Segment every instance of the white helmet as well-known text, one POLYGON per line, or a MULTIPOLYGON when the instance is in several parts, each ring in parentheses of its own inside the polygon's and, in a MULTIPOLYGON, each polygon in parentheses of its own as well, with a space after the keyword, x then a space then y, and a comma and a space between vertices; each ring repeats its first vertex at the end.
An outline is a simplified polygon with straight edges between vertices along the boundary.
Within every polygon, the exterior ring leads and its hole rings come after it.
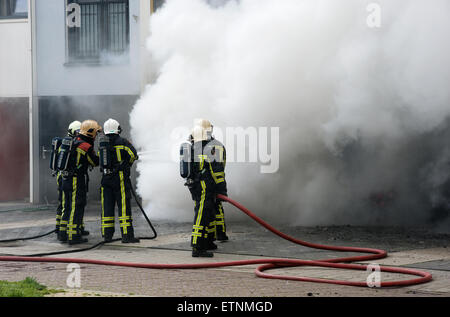
POLYGON ((105 135, 110 134, 120 134, 122 131, 121 127, 118 121, 117 121, 113 119, 108 119, 104 124, 104 128, 103 130, 105 135))
POLYGON ((68 130, 69 137, 70 136, 76 136, 80 130, 81 126, 81 122, 79 121, 74 121, 69 125, 68 130))
POLYGON ((204 119, 197 119, 196 121, 195 119, 194 127, 192 131, 192 135, 194 142, 211 140, 213 129, 213 125, 208 120, 204 119))

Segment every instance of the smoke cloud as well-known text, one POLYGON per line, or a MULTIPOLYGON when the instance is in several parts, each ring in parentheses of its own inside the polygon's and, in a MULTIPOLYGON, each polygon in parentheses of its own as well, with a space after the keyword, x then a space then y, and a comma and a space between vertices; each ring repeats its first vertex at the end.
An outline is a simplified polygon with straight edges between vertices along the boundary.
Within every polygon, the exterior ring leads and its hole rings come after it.
MULTIPOLYGON (((408 225, 435 222, 442 227, 449 224, 447 207, 449 202, 445 192, 449 182, 450 138, 450 3, 445 0, 436 0, 431 4, 421 0, 377 1, 381 10, 380 27, 370 27, 367 20, 373 12, 368 9, 369 1, 249 0, 216 2, 213 6, 202 0, 171 0, 152 17, 148 48, 152 56, 151 67, 157 71, 155 81, 148 86, 130 115, 132 140, 140 150, 146 152, 138 166, 138 192, 147 203, 152 217, 179 220, 191 220, 194 206, 179 174, 178 165, 170 158, 176 146, 186 138, 195 118, 208 118, 216 127, 279 127, 279 170, 272 174, 261 174, 258 164, 236 162, 227 165, 226 174, 230 197, 241 202, 265 219, 279 223, 302 225, 359 224, 408 225)), ((229 210, 225 217, 239 217, 229 210)))

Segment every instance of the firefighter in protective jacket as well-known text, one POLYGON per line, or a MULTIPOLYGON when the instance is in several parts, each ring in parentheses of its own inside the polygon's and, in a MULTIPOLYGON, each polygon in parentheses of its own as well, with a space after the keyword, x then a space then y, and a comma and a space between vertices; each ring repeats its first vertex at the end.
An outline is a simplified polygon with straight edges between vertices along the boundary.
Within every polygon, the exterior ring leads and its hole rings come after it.
POLYGON ((113 119, 109 119, 104 124, 104 131, 105 137, 100 140, 99 150, 100 152, 100 166, 102 174, 101 187, 102 217, 102 236, 107 243, 112 240, 115 229, 115 215, 114 211, 116 203, 119 210, 119 221, 122 239, 122 243, 138 243, 139 239, 135 237, 132 218, 131 201, 131 190, 130 170, 132 165, 138 158, 137 152, 131 143, 119 135, 122 131, 119 122, 113 119))
MULTIPOLYGON (((63 207, 63 199, 62 176, 61 171, 55 171, 57 184, 58 194, 58 202, 56 218, 56 227, 55 231, 58 235, 59 232, 60 224, 62 217, 64 205, 63 207)), ((67 137, 76 138, 80 130, 81 126, 81 122, 79 121, 73 121, 68 127, 67 137)), ((58 148, 54 150, 58 151, 60 149, 58 148)))
POLYGON ((227 187, 224 170, 224 152, 220 142, 215 141, 212 137, 212 132, 213 128, 210 122, 206 120, 201 120, 196 123, 192 133, 193 145, 192 153, 193 157, 193 169, 191 178, 188 186, 195 202, 194 213, 194 221, 191 240, 192 252, 192 257, 212 257, 213 253, 210 250, 218 249, 214 242, 216 235, 216 214, 217 194, 221 194, 227 197, 227 187))
POLYGON ((82 237, 84 211, 87 201, 88 179, 88 168, 92 168, 99 165, 99 159, 94 150, 94 142, 97 135, 101 128, 95 120, 86 120, 81 125, 79 134, 74 140, 70 148, 70 154, 68 157, 67 167, 62 171, 63 181, 63 201, 64 209, 58 236, 59 241, 67 241, 72 245, 87 242, 88 240, 82 237))

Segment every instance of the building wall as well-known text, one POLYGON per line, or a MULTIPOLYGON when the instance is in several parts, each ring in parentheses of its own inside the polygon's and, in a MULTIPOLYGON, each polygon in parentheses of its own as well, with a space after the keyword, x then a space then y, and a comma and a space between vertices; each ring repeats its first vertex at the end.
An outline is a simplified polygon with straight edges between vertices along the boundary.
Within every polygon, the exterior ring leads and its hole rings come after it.
MULTIPOLYGON (((97 65, 77 64, 68 65, 66 58, 66 22, 65 1, 59 0, 47 0, 45 1, 36 1, 36 59, 35 106, 38 110, 37 119, 39 123, 38 135, 34 142, 39 142, 39 163, 35 172, 39 174, 39 202, 55 203, 57 198, 55 179, 51 174, 49 167, 49 151, 52 138, 56 136, 64 136, 67 132, 67 126, 74 120, 94 119, 102 125, 109 118, 117 119, 121 124, 124 130, 123 136, 128 137, 129 129, 129 114, 134 104, 139 97, 141 90, 147 77, 145 63, 145 42, 147 34, 150 11, 150 1, 129 0, 129 55, 117 63, 110 63, 103 61, 97 65)), ((101 176, 97 167, 90 174, 90 179, 88 200, 100 201, 99 191, 101 176)), ((97 142, 94 148, 99 148, 97 142)))
MULTIPOLYGON (((0 184, 0 201, 7 201, 29 199, 31 185, 33 203, 56 202, 56 188, 48 166, 50 144, 52 137, 65 135, 68 123, 74 120, 96 119, 101 125, 110 116, 120 121, 124 129, 124 136, 127 137, 129 132, 129 112, 150 78, 147 57, 146 41, 149 31, 149 23, 152 0, 129 0, 129 54, 124 62, 102 63, 94 66, 80 65, 68 65, 66 58, 66 21, 65 0, 30 0, 32 8, 29 15, 30 19, 20 19, 0 20, 0 125, 7 130, 15 133, 2 132, 1 143, 2 147, 10 147, 12 151, 0 157, 0 179, 5 181, 0 184), (31 171, 33 178, 30 177, 30 158, 32 158, 31 171)), ((97 168, 91 175, 91 188, 90 199, 99 200, 98 189, 100 177, 97 168)))
MULTIPOLYGON (((105 121, 111 117, 115 118, 120 122, 123 129, 122 136, 129 138, 129 112, 139 96, 131 95, 123 95, 121 96, 71 96, 57 97, 55 96, 39 98, 39 120, 40 124, 39 135, 40 152, 39 168, 41 175, 39 184, 40 190, 40 202, 56 203, 57 199, 57 193, 55 179, 51 174, 49 167, 49 163, 50 153, 41 151, 43 149, 49 150, 52 138, 56 136, 62 137, 66 135, 68 126, 72 121, 77 120, 93 119, 97 121, 102 125, 105 121), (96 105, 91 107, 88 105, 96 105)), ((89 190, 88 201, 100 201, 100 186, 101 176, 99 168, 95 168, 89 174, 89 190)), ((98 150, 98 139, 93 146, 98 150)), ((133 173, 133 178, 137 174, 133 173)))
POLYGON ((28 19, 0 19, 0 125, 1 129, 0 144, 1 149, 0 156, 0 202, 7 201, 26 201, 29 197, 29 183, 30 179, 29 164, 29 97, 31 89, 31 61, 30 38, 30 30, 28 19))
POLYGON ((30 92, 31 78, 31 59, 29 29, 28 20, 0 20, 0 97, 28 97, 30 92))
POLYGON ((65 0, 47 0, 45 1, 36 1, 36 52, 37 96, 61 96, 84 95, 139 95, 141 87, 140 54, 140 0, 129 0, 130 22, 130 42, 129 55, 125 63, 102 64, 93 66, 81 65, 66 65, 66 21, 65 0))
POLYGON ((1 151, 0 152, 0 202, 9 201, 26 201, 29 197, 29 183, 30 179, 29 164, 29 98, 25 97, 17 98, 0 98, 0 125, 1 129, 0 144, 1 151))

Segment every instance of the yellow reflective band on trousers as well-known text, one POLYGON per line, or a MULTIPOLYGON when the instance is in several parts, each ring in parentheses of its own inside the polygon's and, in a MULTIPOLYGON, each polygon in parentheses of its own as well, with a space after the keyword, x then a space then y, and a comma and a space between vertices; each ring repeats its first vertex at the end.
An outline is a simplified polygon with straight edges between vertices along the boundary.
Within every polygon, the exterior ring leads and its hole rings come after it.
POLYGON ((218 203, 217 208, 215 220, 215 230, 216 228, 215 236, 217 239, 217 234, 220 233, 225 233, 226 231, 225 226, 225 222, 222 204, 220 203, 218 203))
POLYGON ((212 223, 211 221, 206 229, 206 233, 207 232, 206 236, 207 238, 208 234, 211 234, 216 232, 215 222, 213 220, 212 223))
POLYGON ((59 226, 61 221, 61 217, 62 219, 61 215, 56 215, 56 225, 59 226))
MULTIPOLYGON (((131 210, 128 210, 127 203, 126 195, 125 176, 123 171, 119 171, 118 176, 119 174, 120 198, 120 204, 118 198, 116 198, 119 205, 119 224, 123 234, 128 234, 128 227, 132 227, 132 216, 127 213, 131 213, 131 210)), ((115 228, 114 204, 112 207, 113 216, 105 217, 105 189, 102 185, 101 190, 102 216, 102 224, 101 222, 102 235, 105 235, 106 228, 115 228)), ((111 212, 111 210, 108 211, 111 212)))
POLYGON ((67 227, 68 221, 61 220, 60 225, 60 226, 59 230, 65 232, 63 231, 67 231, 67 227))
MULTIPOLYGON (((104 189, 102 185, 101 190, 101 197, 102 213, 102 225, 105 217, 104 216, 104 189)), ((102 228, 102 235, 104 235, 103 225, 102 228)))
POLYGON ((62 198, 61 202, 62 206, 61 215, 59 216, 57 214, 57 225, 58 225, 61 227, 59 228, 61 231, 65 231, 66 229, 67 222, 65 222, 62 220, 64 215, 65 209, 65 195, 63 190, 62 193, 62 198), (58 217, 59 217, 59 221, 58 222, 58 217), (64 226, 63 228, 62 226, 63 224, 64 226))
POLYGON ((76 205, 77 184, 77 177, 73 177, 72 190, 72 198, 71 205, 70 218, 67 227, 67 231, 69 240, 72 240, 73 234, 76 234, 76 224, 74 225, 73 223, 76 205))
POLYGON ((104 189, 105 188, 101 187, 101 195, 102 213, 102 219, 101 230, 103 237, 105 234, 105 228, 113 228, 114 226, 114 222, 115 218, 113 217, 105 217, 104 214, 104 189))
MULTIPOLYGON (((67 231, 67 227, 68 221, 63 220, 64 214, 66 212, 65 207, 65 194, 63 190, 62 192, 62 209, 59 224, 59 231, 63 232, 67 231)), ((58 225, 58 220, 57 223, 58 225)))
POLYGON ((216 226, 224 226, 224 216, 223 209, 221 204, 219 204, 218 207, 218 213, 216 215, 216 220, 215 222, 216 226))
MULTIPOLYGON (((126 198, 125 191, 124 176, 123 171, 119 171, 120 183, 121 196, 122 208, 122 216, 118 218, 121 219, 119 218, 125 219, 123 218, 127 217, 126 211, 127 213, 126 204, 126 198)), ((129 225, 129 224, 121 222, 120 225, 123 229, 123 234, 127 234, 128 232, 127 228, 129 225)))
POLYGON ((192 234, 193 242, 194 246, 197 242, 197 238, 202 236, 201 235, 201 231, 203 230, 203 226, 200 225, 203 213, 204 206, 206 195, 206 185, 204 181, 203 180, 199 183, 201 183, 202 190, 199 208, 197 213, 197 217, 194 225, 192 234))
POLYGON ((65 231, 67 230, 67 226, 68 222, 64 220, 63 219, 65 211, 66 213, 65 200, 65 194, 63 190, 62 192, 62 207, 60 223, 59 226, 60 224, 59 230, 61 231, 65 231))
POLYGON ((127 216, 123 217, 119 217, 119 220, 120 226, 123 230, 124 234, 128 233, 127 232, 127 227, 130 227, 131 225, 131 216, 127 216))

